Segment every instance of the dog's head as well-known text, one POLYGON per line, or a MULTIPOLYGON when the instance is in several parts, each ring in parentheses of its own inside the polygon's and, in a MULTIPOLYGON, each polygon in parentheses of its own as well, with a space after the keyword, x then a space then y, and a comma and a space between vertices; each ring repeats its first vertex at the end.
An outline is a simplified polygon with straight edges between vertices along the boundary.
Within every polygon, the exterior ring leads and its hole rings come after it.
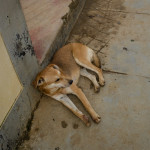
POLYGON ((58 89, 68 87, 73 83, 73 80, 69 79, 66 77, 58 66, 54 64, 51 64, 49 65, 42 71, 38 74, 36 78, 33 82, 34 87, 37 88, 44 93, 49 92, 53 89, 58 89))

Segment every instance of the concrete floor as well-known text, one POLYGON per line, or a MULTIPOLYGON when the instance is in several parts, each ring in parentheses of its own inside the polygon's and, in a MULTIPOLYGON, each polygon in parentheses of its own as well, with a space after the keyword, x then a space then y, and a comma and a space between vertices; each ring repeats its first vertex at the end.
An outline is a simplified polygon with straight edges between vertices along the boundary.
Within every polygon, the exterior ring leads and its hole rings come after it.
MULTIPOLYGON (((132 2, 129 0, 87 0, 85 7, 80 16, 72 32, 68 42, 82 42, 95 50, 101 59, 104 72, 104 76, 107 84, 101 89, 100 93, 96 94, 95 95, 93 87, 88 79, 81 77, 79 85, 83 90, 85 94, 96 111, 101 115, 102 119, 101 123, 97 125, 91 120, 92 125, 88 128, 74 115, 69 110, 59 103, 46 96, 43 97, 38 108, 35 112, 30 133, 30 139, 25 141, 19 149, 24 150, 93 150, 149 150, 150 144, 150 91, 150 46, 149 42, 150 36, 150 0, 132 0, 132 2)), ((77 98, 71 95, 71 98, 78 108, 88 115, 82 105, 77 98)))

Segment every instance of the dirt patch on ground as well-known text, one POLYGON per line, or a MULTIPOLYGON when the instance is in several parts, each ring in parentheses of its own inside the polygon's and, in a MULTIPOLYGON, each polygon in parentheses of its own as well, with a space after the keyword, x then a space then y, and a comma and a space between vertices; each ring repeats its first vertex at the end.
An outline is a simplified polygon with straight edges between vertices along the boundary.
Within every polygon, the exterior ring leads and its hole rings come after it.
POLYGON ((97 0, 91 1, 92 0, 87 0, 86 4, 69 38, 68 43, 73 42, 79 42, 89 46, 90 47, 97 52, 97 53, 101 51, 101 49, 108 46, 109 42, 116 34, 123 19, 126 18, 125 9, 123 5, 124 0, 100 0, 102 1, 97 0))
POLYGON ((65 128, 69 125, 65 122, 67 121, 62 121, 61 124, 62 128, 65 128))
POLYGON ((76 123, 74 123, 73 126, 74 129, 78 129, 79 125, 76 123))

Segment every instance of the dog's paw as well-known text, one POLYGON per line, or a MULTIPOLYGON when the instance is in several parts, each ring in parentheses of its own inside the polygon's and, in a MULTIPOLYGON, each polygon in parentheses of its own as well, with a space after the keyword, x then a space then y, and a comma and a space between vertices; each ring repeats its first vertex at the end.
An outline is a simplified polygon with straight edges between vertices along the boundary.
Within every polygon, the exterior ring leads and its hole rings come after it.
POLYGON ((95 93, 99 93, 100 91, 100 86, 96 86, 98 87, 95 87, 95 93))
POLYGON ((83 120, 87 127, 90 127, 91 125, 91 124, 88 117, 85 115, 83 115, 83 120))
POLYGON ((104 86, 105 85, 105 81, 103 80, 102 80, 99 82, 101 86, 104 86))
POLYGON ((92 126, 91 125, 90 121, 85 125, 88 127, 92 126))
POLYGON ((95 88, 95 93, 99 93, 100 91, 100 86, 96 87, 95 88))
POLYGON ((93 119, 95 123, 99 123, 101 121, 101 117, 98 115, 94 118, 93 119))

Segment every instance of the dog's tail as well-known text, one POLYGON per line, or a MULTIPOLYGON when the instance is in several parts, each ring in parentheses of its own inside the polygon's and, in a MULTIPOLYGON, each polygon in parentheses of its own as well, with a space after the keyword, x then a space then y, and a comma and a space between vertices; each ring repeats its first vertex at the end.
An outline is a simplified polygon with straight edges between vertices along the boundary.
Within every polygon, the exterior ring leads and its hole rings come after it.
POLYGON ((98 57, 94 51, 93 60, 94 64, 98 67, 101 67, 101 63, 98 57))

